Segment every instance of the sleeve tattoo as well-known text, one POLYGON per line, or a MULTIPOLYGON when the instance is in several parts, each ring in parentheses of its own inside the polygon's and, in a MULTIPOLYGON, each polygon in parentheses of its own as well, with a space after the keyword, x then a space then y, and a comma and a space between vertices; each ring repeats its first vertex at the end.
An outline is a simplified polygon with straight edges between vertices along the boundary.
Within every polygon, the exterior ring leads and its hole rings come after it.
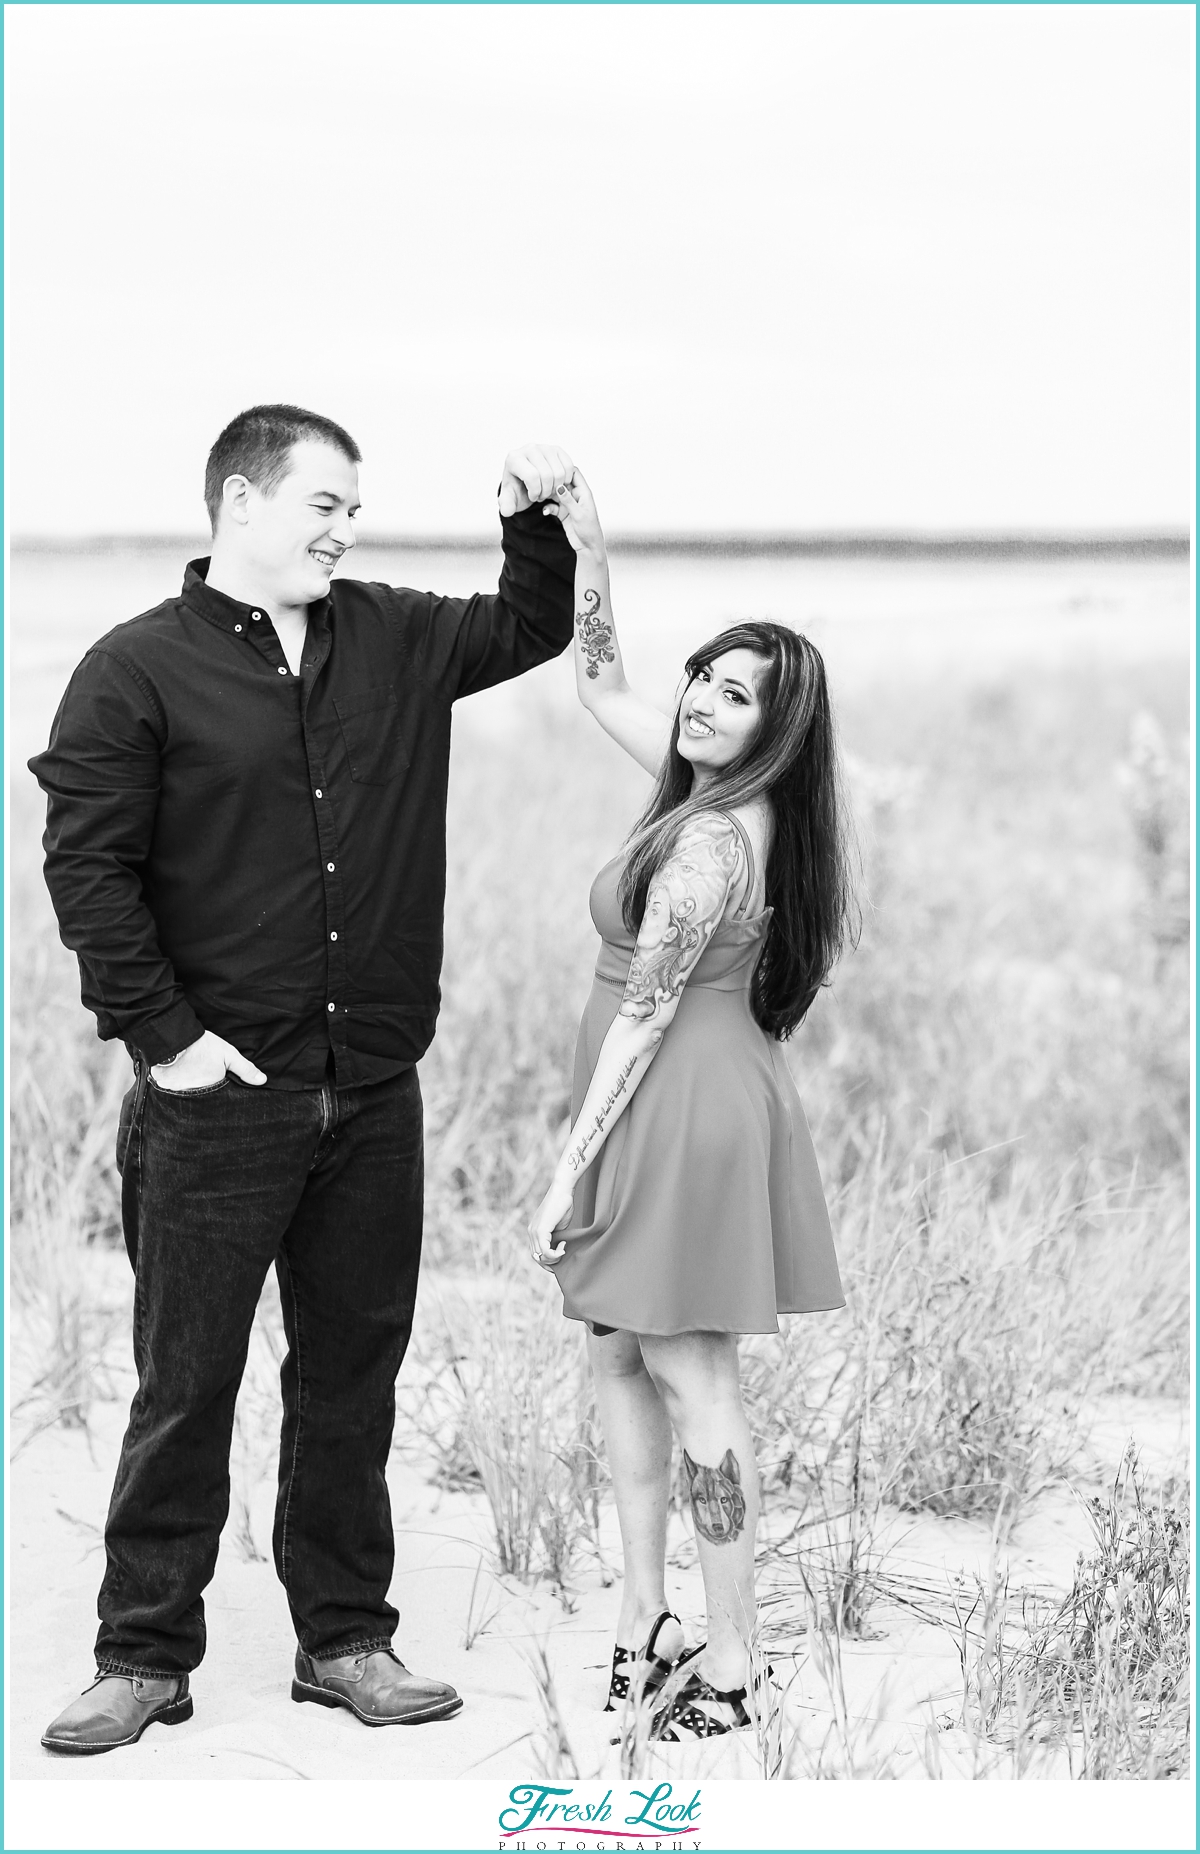
POLYGON ((577 1177, 592 1162, 625 1098, 638 1084, 640 1063, 643 1074, 691 972, 722 917, 736 878, 745 865, 740 838, 728 820, 713 813, 695 818, 683 832, 676 847, 652 883, 619 1015, 635 1022, 648 1022, 654 1033, 652 1047, 624 1060, 598 1107, 575 1125, 564 1159, 568 1171, 577 1177))
POLYGON ((587 589, 584 594, 585 610, 576 614, 576 626, 580 648, 585 659, 587 678, 598 679, 601 663, 614 663, 613 632, 611 624, 600 616, 601 594, 593 589, 587 589))
POLYGON ((726 819, 711 815, 697 817, 684 831, 677 846, 652 881, 619 1014, 637 1021, 652 1020, 664 1006, 673 1007, 723 915, 732 887, 744 861, 739 835, 726 819))

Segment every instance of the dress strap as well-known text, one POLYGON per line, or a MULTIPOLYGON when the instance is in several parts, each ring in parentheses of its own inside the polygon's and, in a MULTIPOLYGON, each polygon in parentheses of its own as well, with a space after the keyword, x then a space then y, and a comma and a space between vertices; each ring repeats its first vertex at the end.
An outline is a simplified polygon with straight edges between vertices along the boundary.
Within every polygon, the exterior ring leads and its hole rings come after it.
POLYGON ((739 820, 732 813, 720 812, 735 828, 740 836, 747 860, 749 876, 747 888, 742 902, 731 918, 737 920, 743 918, 754 891, 756 876, 755 860, 749 835, 739 820))

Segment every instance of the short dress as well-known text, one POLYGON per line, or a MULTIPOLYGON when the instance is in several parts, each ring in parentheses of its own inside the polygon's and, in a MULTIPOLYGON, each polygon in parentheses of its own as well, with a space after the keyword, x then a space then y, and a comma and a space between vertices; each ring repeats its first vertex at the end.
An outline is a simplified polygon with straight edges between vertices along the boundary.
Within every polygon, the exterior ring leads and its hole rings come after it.
MULTIPOLYGON (((747 919, 740 909, 722 918, 695 966, 649 1068, 595 1161, 576 1186, 565 1254, 554 1270, 564 1295, 564 1314, 602 1332, 618 1328, 659 1336, 691 1331, 778 1332, 778 1313, 829 1311, 845 1305, 817 1161, 801 1102, 780 1045, 763 1031, 750 1011, 750 984, 772 915, 770 908, 747 919)), ((572 1119, 580 1112, 603 1041, 622 1001, 636 941, 623 921, 618 892, 624 860, 619 855, 600 869, 590 892, 590 912, 602 942, 591 993, 581 1021, 575 1060, 572 1119)), ((753 854, 744 829, 731 818, 741 835, 753 880, 753 854)))

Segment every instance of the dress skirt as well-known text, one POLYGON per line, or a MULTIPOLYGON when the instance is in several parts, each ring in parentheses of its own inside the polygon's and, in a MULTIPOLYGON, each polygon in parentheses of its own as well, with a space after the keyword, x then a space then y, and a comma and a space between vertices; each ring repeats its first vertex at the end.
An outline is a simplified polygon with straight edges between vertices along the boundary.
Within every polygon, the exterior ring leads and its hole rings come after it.
MULTIPOLYGON (((696 1331, 778 1332, 777 1314, 838 1309, 845 1304, 818 1166, 800 1100, 780 1045, 765 1034, 750 1012, 747 962, 710 962, 717 982, 689 981, 652 1063, 596 1160, 576 1188, 565 1259, 555 1267, 567 1318, 659 1336, 696 1331)), ((602 1043, 623 999, 623 982, 597 974, 582 1018, 575 1060, 572 1117, 577 1119, 602 1043)))

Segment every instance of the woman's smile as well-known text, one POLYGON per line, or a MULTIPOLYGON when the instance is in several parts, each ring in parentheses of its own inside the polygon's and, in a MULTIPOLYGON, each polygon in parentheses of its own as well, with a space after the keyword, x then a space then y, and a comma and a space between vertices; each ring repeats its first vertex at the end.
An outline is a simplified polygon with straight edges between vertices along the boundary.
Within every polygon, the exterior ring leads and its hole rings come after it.
POLYGON ((679 755, 692 763, 698 775, 706 779, 735 762, 747 748, 758 729, 761 713, 757 692, 757 679, 763 660, 748 649, 740 648, 726 652, 698 670, 683 698, 677 735, 679 755))

